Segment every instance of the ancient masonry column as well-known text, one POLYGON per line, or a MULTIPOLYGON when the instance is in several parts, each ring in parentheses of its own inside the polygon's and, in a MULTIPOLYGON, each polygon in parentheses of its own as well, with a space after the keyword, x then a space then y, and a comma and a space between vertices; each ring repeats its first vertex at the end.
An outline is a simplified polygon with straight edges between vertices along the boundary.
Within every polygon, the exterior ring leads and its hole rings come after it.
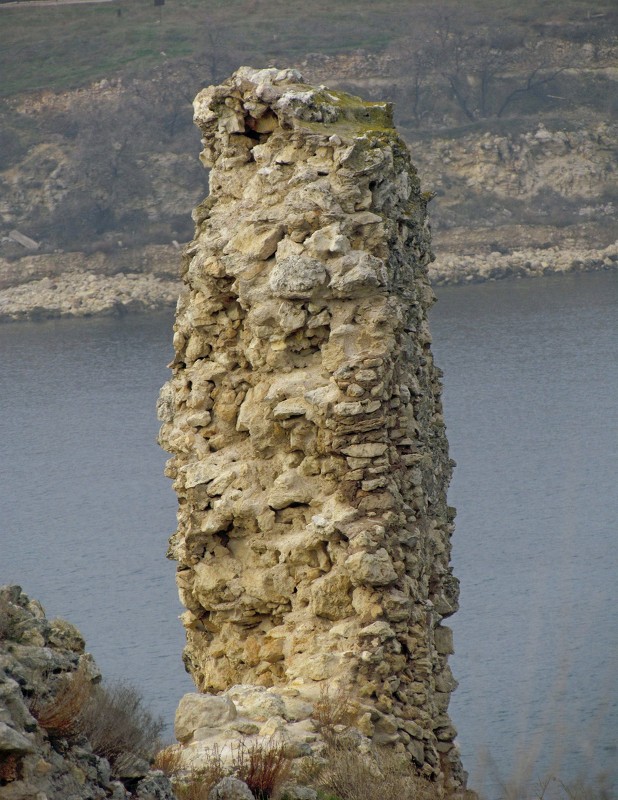
POLYGON ((311 700, 325 686, 350 692, 359 703, 358 727, 371 739, 403 748, 425 775, 461 786, 464 779, 447 708, 455 682, 446 660, 453 650, 451 630, 441 623, 457 609, 458 585, 449 565, 454 513, 445 500, 451 469, 440 400, 440 373, 433 363, 426 313, 434 299, 426 274, 431 257, 426 205, 408 150, 393 128, 391 107, 305 84, 297 71, 241 68, 222 85, 201 91, 195 101, 195 120, 203 135, 202 161, 210 169, 210 195, 195 209, 196 237, 186 250, 184 282, 175 322, 173 376, 160 395, 161 444, 174 455, 166 467, 179 499, 178 529, 171 541, 187 634, 185 662, 200 691, 219 694, 236 684, 294 688, 311 700))

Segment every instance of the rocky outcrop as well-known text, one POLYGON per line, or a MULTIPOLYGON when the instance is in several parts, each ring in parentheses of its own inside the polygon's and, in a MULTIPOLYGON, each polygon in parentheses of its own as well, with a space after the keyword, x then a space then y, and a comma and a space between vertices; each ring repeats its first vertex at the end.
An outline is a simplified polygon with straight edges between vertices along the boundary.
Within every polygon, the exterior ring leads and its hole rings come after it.
POLYGON ((110 765, 109 761, 96 752, 87 736, 71 728, 71 722, 83 698, 73 682, 79 674, 80 686, 99 683, 101 676, 91 656, 86 653, 83 637, 72 624, 60 619, 48 620, 40 604, 26 596, 17 585, 0 587, 0 796, 4 800, 92 800, 98 798, 154 800, 173 800, 174 796, 168 780, 159 772, 150 771, 148 763, 136 758, 127 759, 122 767, 110 765))
POLYGON ((175 262, 178 252, 174 246, 147 246, 137 252, 118 249, 111 253, 97 253, 87 256, 82 253, 33 254, 17 260, 0 259, 0 322, 39 319, 117 315, 173 308, 178 294, 178 277, 175 262))
POLYGON ((451 631, 442 621, 457 610, 458 584, 449 564, 454 512, 445 501, 451 469, 442 415, 440 373, 433 362, 426 314, 434 299, 427 274, 431 257, 426 202, 406 146, 393 128, 390 106, 307 85, 296 71, 239 69, 225 84, 202 91, 195 100, 195 118, 203 136, 202 162, 211 168, 209 197, 195 210, 196 235, 185 254, 184 281, 175 323, 173 376, 160 396, 161 442, 173 455, 166 468, 179 498, 179 526, 170 543, 170 556, 178 561, 178 582, 187 633, 186 664, 210 708, 217 706, 226 725, 239 716, 235 701, 243 686, 267 688, 277 709, 270 716, 292 723, 285 698, 291 696, 307 733, 308 706, 326 692, 344 694, 354 702, 356 730, 375 744, 388 744, 408 756, 422 774, 452 791, 466 784, 447 707, 455 682, 447 662, 453 646, 451 631))
MULTIPOLYGON (((470 133, 456 138, 434 135, 425 147, 420 141, 414 145, 414 151, 418 149, 425 173, 433 175, 432 188, 444 195, 444 205, 451 205, 456 197, 460 201, 466 191, 481 190, 485 196, 489 195, 504 200, 520 199, 528 201, 550 191, 564 198, 576 199, 584 209, 615 192, 615 169, 618 131, 615 125, 602 123, 591 129, 553 130, 538 122, 534 129, 522 132, 494 133, 470 133)), ((600 207, 597 213, 604 214, 600 207)))

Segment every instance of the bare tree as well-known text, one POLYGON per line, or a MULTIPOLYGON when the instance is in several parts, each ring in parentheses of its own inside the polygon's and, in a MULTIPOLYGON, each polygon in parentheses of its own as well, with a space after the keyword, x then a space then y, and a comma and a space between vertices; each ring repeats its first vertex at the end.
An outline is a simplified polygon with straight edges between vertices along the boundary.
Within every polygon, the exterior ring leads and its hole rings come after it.
POLYGON ((567 68, 566 66, 552 67, 548 64, 544 63, 540 63, 534 66, 525 78, 525 83, 509 92, 503 100, 496 112, 496 117, 500 118, 511 104, 519 97, 527 93, 535 91, 541 87, 550 83, 556 79, 567 68))
POLYGON ((473 121, 494 116, 500 118, 515 100, 550 83, 567 68, 567 63, 557 63, 551 42, 547 41, 541 46, 528 47, 504 31, 500 26, 480 24, 471 33, 469 21, 465 27, 462 20, 447 14, 437 15, 432 42, 437 72, 458 107, 468 120, 473 121), (514 79, 518 84, 513 87, 514 79))
POLYGON ((75 103, 71 110, 78 126, 70 159, 67 161, 62 178, 68 190, 55 209, 49 224, 54 239, 65 246, 91 241, 117 228, 119 215, 142 208, 144 197, 148 196, 149 179, 144 169, 142 143, 135 132, 144 126, 143 111, 140 107, 139 97, 123 94, 101 99, 96 104, 86 100, 75 103))

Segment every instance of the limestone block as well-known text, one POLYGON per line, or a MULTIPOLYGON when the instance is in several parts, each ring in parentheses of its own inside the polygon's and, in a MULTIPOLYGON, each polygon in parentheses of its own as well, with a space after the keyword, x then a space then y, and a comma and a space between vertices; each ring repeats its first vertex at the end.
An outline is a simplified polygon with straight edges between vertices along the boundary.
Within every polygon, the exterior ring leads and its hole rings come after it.
POLYGON ((254 796, 245 782, 231 776, 227 776, 220 781, 213 787, 208 796, 208 800, 254 800, 254 796))
POLYGON ((242 566, 241 562, 228 555, 219 557, 208 562, 201 562, 195 565, 194 570, 195 577, 193 587, 194 594, 204 608, 214 604, 225 602, 238 598, 242 592, 242 585, 239 579, 242 572, 242 566))
POLYGON ((320 229, 307 239, 305 241, 305 246, 309 251, 313 251, 317 257, 326 256, 330 254, 344 254, 348 252, 351 246, 348 238, 341 234, 339 224, 333 224, 320 229))
POLYGON ((23 730, 27 732, 35 730, 37 724, 35 719, 30 712, 27 704, 24 700, 19 683, 8 676, 0 673, 0 722, 9 723, 10 727, 23 730))
POLYGON ((330 653, 317 652, 307 656, 298 656, 290 660, 290 676, 297 677, 303 676, 313 681, 322 681, 331 679, 336 675, 338 667, 341 662, 341 656, 330 653))
POLYGON ((253 258, 264 260, 268 258, 276 252, 278 243, 283 237, 284 229, 282 225, 268 226, 257 223, 253 223, 242 227, 230 241, 229 246, 253 258))
POLYGON ((332 262, 330 287, 336 297, 354 297, 386 287, 388 279, 386 268, 383 261, 367 253, 354 251, 332 262))
POLYGON ((435 629, 434 637, 435 635, 435 644, 437 652, 441 654, 451 654, 454 652, 453 641, 453 633, 451 629, 445 626, 440 626, 435 629))
POLYGON ((457 688, 458 684, 457 680, 455 679, 449 666, 447 665, 444 670, 436 675, 435 681, 436 691, 448 693, 452 692, 457 688))
POLYGON ((303 327, 307 319, 307 311, 288 301, 283 301, 278 310, 278 319, 280 327, 286 332, 291 332, 299 329, 303 327))
POLYGON ((273 416, 275 420, 285 420, 293 417, 304 416, 309 412, 309 404, 301 398, 289 398, 277 404, 273 410, 273 416))
POLYGON ((274 482, 273 486, 268 495, 268 505, 272 508, 277 509, 281 509, 293 504, 309 504, 315 495, 315 486, 303 476, 299 474, 297 470, 291 469, 278 476, 274 482))
POLYGON ((200 733, 197 738, 205 738, 204 734, 215 731, 236 718, 237 712, 235 705, 229 697, 190 693, 183 696, 180 701, 175 715, 174 732, 178 742, 185 743, 196 737, 196 733, 200 733))
POLYGON ((240 715, 257 721, 264 722, 272 717, 283 717, 285 713, 285 702, 279 695, 271 693, 264 687, 245 685, 237 685, 228 690, 225 696, 232 700, 240 715))
POLYGON ((286 723, 284 717, 274 716, 266 720, 259 730, 259 735, 262 736, 271 738, 279 736, 286 730, 286 723))
POLYGON ((358 552, 348 557, 345 562, 345 567, 350 577, 352 584, 357 585, 368 584, 372 586, 385 586, 391 584, 397 580, 397 574, 394 569, 392 561, 385 548, 381 548, 374 553, 358 552))
POLYGON ((392 628, 385 621, 377 621, 362 628, 359 633, 361 637, 375 637, 382 642, 386 640, 395 638, 396 635, 392 628))
POLYGON ((310 718, 314 710, 313 704, 308 702, 300 697, 282 695, 285 709, 284 714, 285 719, 291 722, 299 722, 310 718))
POLYGON ((342 449, 342 452, 346 455, 357 458, 372 458, 382 456, 388 448, 388 445, 384 443, 380 443, 368 442, 370 443, 353 444, 342 449))
POLYGON ((295 583, 286 564, 279 564, 263 569, 247 569, 242 576, 242 585, 246 592, 264 603, 270 603, 275 604, 286 603, 289 596, 294 591, 295 583))
POLYGON ((32 742, 28 740, 25 736, 12 728, 4 722, 0 722, 0 752, 6 753, 25 754, 35 752, 35 747, 32 742))
POLYGON ((350 578, 344 574, 333 571, 313 582, 311 586, 311 607, 314 614, 319 617, 323 617, 330 620, 339 620, 351 616, 354 612, 350 597, 351 583, 350 578))
POLYGON ((327 274, 324 264, 320 261, 303 256, 289 256, 279 261, 270 273, 269 284, 271 290, 275 296, 287 299, 309 299, 327 282, 327 274))

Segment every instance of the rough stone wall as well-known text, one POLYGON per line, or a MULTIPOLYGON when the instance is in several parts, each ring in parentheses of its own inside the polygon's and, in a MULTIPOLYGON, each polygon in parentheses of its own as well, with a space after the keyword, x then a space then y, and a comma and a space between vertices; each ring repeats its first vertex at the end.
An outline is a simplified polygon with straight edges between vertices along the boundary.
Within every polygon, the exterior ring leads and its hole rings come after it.
POLYGON ((358 702, 357 728, 374 742, 405 750, 426 776, 457 786, 465 782, 447 709, 455 682, 446 660, 452 651, 452 631, 441 622, 457 609, 458 585, 448 564, 454 513, 445 500, 451 469, 440 400, 440 373, 433 363, 426 313, 434 299, 426 274, 431 257, 426 203, 406 146, 393 128, 390 106, 306 85, 295 71, 240 69, 225 84, 202 91, 195 100, 195 120, 203 135, 202 162, 210 168, 210 195, 195 211, 196 235, 185 254, 185 289, 179 301, 175 326, 173 374, 160 396, 161 442, 173 455, 166 468, 179 498, 178 529, 171 540, 170 555, 178 561, 178 582, 187 633, 186 664, 201 692, 220 693, 238 684, 296 689, 302 698, 313 700, 326 688, 349 693, 358 702))

